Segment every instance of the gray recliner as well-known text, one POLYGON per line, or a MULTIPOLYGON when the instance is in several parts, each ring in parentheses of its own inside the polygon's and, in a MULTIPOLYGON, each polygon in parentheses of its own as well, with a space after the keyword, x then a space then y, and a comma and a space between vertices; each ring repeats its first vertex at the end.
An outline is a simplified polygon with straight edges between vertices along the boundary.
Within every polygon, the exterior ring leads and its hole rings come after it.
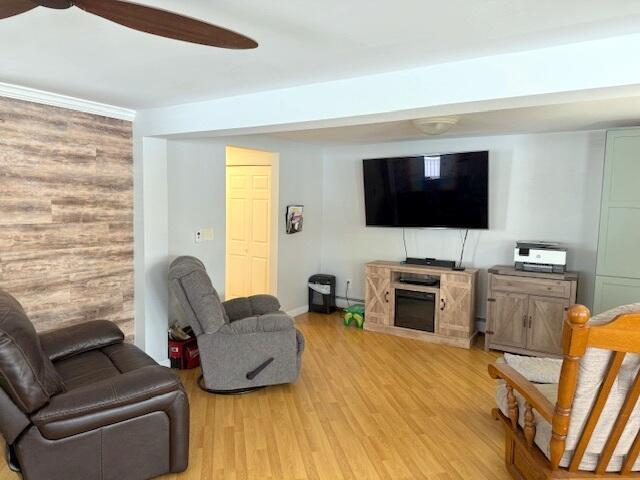
POLYGON ((304 346, 304 337, 294 326, 292 318, 280 310, 279 300, 271 295, 258 295, 221 302, 202 262, 195 257, 183 256, 172 261, 169 271, 169 284, 183 313, 197 337, 205 389, 218 393, 238 392, 264 386, 294 382, 299 374, 304 346))

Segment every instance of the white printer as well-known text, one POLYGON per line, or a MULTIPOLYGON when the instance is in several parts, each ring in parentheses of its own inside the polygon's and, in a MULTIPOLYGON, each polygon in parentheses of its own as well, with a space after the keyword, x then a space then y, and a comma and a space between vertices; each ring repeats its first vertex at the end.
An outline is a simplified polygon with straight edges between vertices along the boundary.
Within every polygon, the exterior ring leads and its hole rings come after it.
POLYGON ((567 249, 558 243, 535 241, 518 241, 514 253, 515 270, 519 270, 535 272, 556 273, 564 273, 566 269, 567 257, 567 249))

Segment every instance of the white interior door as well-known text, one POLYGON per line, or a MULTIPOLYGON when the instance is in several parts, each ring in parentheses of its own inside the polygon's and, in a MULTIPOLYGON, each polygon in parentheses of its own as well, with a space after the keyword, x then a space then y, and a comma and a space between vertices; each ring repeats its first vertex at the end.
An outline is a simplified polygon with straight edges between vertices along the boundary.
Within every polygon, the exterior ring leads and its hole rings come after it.
POLYGON ((272 184, 272 166, 226 166, 226 250, 225 299, 240 297, 271 292, 272 184))

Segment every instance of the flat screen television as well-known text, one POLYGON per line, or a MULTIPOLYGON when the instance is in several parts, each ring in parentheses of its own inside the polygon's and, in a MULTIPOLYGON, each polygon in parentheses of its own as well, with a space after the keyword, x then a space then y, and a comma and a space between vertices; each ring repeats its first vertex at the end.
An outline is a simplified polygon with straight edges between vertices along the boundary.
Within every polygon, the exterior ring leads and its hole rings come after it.
POLYGON ((390 158, 368 159, 363 160, 363 168, 366 222, 366 226, 395 227, 417 227, 476 229, 488 229, 488 151, 438 154, 390 158))

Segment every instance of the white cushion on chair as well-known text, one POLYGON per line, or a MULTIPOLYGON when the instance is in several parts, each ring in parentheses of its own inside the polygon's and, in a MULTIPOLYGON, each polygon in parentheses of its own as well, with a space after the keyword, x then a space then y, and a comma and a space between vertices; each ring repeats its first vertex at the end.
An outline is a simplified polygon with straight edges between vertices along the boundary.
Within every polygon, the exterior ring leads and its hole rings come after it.
POLYGON ((559 383, 560 372, 562 365, 562 360, 553 358, 533 357, 524 356, 505 353, 504 358, 507 364, 531 382, 538 383, 559 383))

